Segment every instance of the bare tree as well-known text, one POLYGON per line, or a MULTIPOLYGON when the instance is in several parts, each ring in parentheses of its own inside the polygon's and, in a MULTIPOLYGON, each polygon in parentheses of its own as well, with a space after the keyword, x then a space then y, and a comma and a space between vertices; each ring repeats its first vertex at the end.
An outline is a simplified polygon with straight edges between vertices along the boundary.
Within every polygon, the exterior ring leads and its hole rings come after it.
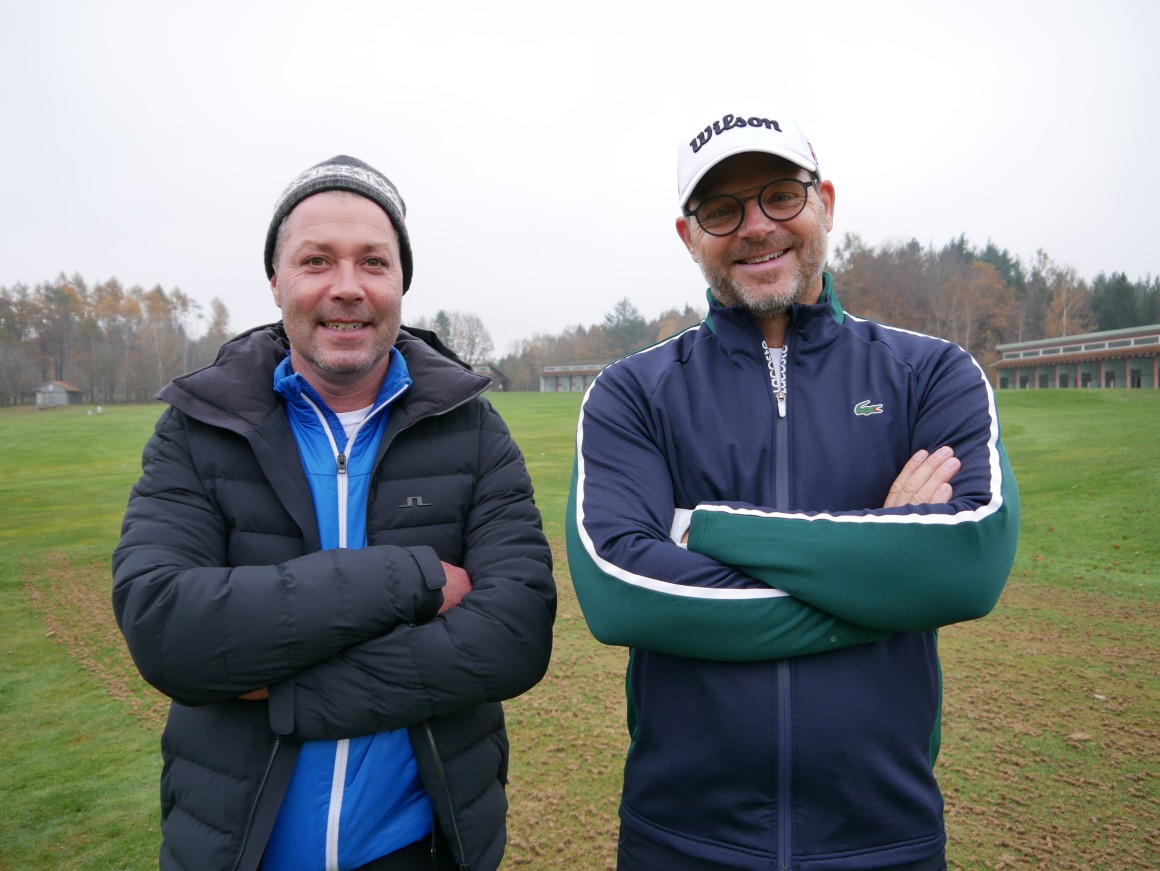
POLYGON ((495 349, 489 332, 475 313, 454 311, 439 310, 434 318, 422 317, 408 321, 411 325, 417 328, 430 330, 436 333, 442 341, 464 361, 472 365, 478 365, 488 361, 495 349))
POLYGON ((448 343, 464 361, 472 365, 478 365, 488 361, 494 349, 492 338, 479 317, 472 312, 452 312, 451 317, 451 326, 448 343))

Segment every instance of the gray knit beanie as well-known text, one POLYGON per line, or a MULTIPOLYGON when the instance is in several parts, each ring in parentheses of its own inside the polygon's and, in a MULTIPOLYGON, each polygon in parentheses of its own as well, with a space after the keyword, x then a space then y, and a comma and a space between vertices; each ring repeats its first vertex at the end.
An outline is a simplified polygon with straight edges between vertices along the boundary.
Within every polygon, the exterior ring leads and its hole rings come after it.
POLYGON ((296 205, 309 196, 325 191, 338 190, 350 191, 372 200, 385 211, 397 232, 400 251, 404 294, 409 287, 412 275, 412 252, 405 222, 406 206, 395 185, 382 174, 362 161, 345 155, 338 155, 306 170, 291 182, 277 201, 273 218, 267 233, 264 256, 267 278, 274 276, 273 254, 279 227, 296 205))

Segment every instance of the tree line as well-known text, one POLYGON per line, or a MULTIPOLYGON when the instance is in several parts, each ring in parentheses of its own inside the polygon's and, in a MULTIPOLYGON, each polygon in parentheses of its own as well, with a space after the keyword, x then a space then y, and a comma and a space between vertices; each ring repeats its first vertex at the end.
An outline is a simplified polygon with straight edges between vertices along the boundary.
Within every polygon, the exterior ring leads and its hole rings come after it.
POLYGON ((89 286, 80 275, 62 275, 32 287, 22 284, 0 288, 0 407, 33 402, 32 390, 47 380, 63 381, 79 388, 90 403, 144 402, 173 377, 211 362, 220 344, 230 337, 228 311, 221 299, 213 298, 207 314, 199 303, 177 288, 167 291, 159 285, 147 290, 137 285, 126 289, 114 278, 89 286))
MULTIPOLYGON (((914 239, 871 246, 856 234, 848 234, 833 248, 827 269, 833 273, 836 295, 847 312, 894 326, 945 338, 965 348, 986 368, 998 361, 997 345, 1051 337, 1125 328, 1160 322, 1160 277, 1131 281, 1124 272, 1101 273, 1088 283, 1072 267, 1058 263, 1041 249, 1029 265, 990 242, 978 249, 961 236, 939 247, 922 245, 914 239)), ((626 297, 597 325, 573 327, 558 335, 539 335, 523 340, 496 364, 512 382, 511 389, 536 390, 541 366, 571 363, 605 363, 664 338, 702 319, 704 312, 689 308, 668 311, 647 322, 626 297)))
MULTIPOLYGON (((829 266, 842 307, 853 314, 953 341, 974 355, 986 368, 998 360, 998 344, 1160 323, 1160 278, 1129 279, 1124 272, 1101 273, 1089 282, 1040 250, 1029 264, 990 242, 978 249, 961 236, 937 248, 911 239, 870 246, 858 235, 848 234, 832 249, 829 266)), ((179 289, 124 287, 114 278, 90 286, 80 277, 61 274, 54 281, 0 288, 0 406, 33 402, 32 389, 49 379, 73 383, 94 403, 146 401, 172 377, 211 362, 220 344, 230 337, 228 308, 214 297, 207 310, 179 289)), ((540 371, 545 365, 604 364, 669 336, 703 319, 706 310, 687 306, 669 309, 650 319, 641 314, 628 297, 622 297, 598 324, 572 326, 557 334, 539 333, 518 341, 505 353, 498 356, 481 317, 473 312, 440 311, 411 325, 433 330, 467 363, 494 366, 511 390, 538 390, 540 371)))
POLYGON ((991 242, 978 249, 961 236, 938 248, 920 245, 915 239, 870 247, 856 234, 847 234, 835 248, 829 268, 834 274, 837 295, 847 311, 891 325, 944 338, 957 343, 987 367, 999 360, 996 345, 1160 323, 1160 278, 1149 277, 1131 282, 1124 272, 1100 273, 1089 283, 1071 267, 1056 262, 1041 249, 1029 265, 991 242))

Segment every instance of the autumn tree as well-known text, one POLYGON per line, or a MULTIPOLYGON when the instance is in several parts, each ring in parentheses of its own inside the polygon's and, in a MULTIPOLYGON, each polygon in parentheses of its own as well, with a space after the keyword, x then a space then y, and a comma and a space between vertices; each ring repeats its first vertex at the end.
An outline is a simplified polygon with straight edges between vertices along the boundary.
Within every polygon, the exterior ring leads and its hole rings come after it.
POLYGON ((509 378, 509 389, 517 391, 535 391, 539 389, 539 379, 542 368, 552 362, 559 362, 559 357, 556 349, 559 342, 558 337, 541 333, 513 342, 508 352, 497 361, 497 367, 509 378))
POLYGON ((210 306, 210 321, 204 337, 207 341, 219 346, 231 337, 229 314, 228 309, 222 300, 216 296, 211 299, 210 306))
POLYGON ((83 309, 86 289, 82 283, 73 283, 62 274, 53 282, 38 285, 34 291, 35 303, 33 311, 34 331, 44 365, 42 372, 45 380, 62 380, 71 377, 71 364, 77 321, 83 309))
POLYGON ((1094 329, 1095 320, 1090 307, 1091 294, 1087 283, 1080 278, 1073 267, 1058 265, 1041 249, 1037 254, 1032 273, 1032 281, 1044 287, 1047 301, 1044 317, 1044 336, 1064 336, 1088 332, 1094 329))
POLYGON ((142 350, 152 370, 151 384, 164 384, 184 361, 184 343, 179 336, 180 326, 179 301, 168 295, 159 284, 143 294, 138 290, 141 299, 143 317, 140 330, 142 350))
POLYGON ((869 246, 856 234, 846 234, 835 250, 832 267, 839 299, 848 311, 889 324, 917 330, 926 319, 926 312, 930 303, 925 250, 913 239, 903 243, 885 244, 876 249, 869 246))
POLYGON ((703 318, 702 314, 687 303, 683 310, 670 309, 662 313, 656 321, 655 341, 661 341, 699 323, 703 318))
POLYGON ((21 283, 10 289, 0 288, 0 407, 19 404, 25 391, 37 386, 39 373, 38 356, 29 353, 34 335, 33 326, 33 302, 30 289, 21 283))
POLYGON ((94 401, 112 402, 126 398, 125 389, 133 359, 141 316, 139 300, 128 296, 116 277, 94 285, 90 300, 90 310, 95 328, 91 336, 89 349, 91 396, 94 401))
POLYGON ((946 281, 946 296, 950 303, 949 318, 942 333, 943 337, 955 342, 985 364, 994 363, 998 357, 994 349, 1001 342, 1009 321, 1015 297, 1014 289, 1005 283, 993 265, 979 261, 962 264, 946 281))

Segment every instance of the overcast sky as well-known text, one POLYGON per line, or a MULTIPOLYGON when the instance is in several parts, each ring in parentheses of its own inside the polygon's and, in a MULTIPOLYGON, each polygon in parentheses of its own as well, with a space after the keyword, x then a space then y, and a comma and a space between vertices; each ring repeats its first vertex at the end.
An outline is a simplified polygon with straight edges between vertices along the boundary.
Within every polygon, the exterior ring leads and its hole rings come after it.
POLYGON ((798 115, 837 194, 834 242, 853 231, 871 245, 912 238, 939 246, 962 233, 979 247, 990 239, 1028 264, 1040 248, 1089 279, 1101 271, 1125 271, 1133 279, 1160 272, 1156 211, 1160 193, 1160 65, 1156 53, 1160 6, 1155 0, 978 0, 968 3, 838 0, 735 2, 287 2, 81 2, 0 0, 0 223, 0 286, 48 281, 59 273, 181 290, 204 303, 217 295, 228 305, 234 330, 278 319, 262 266, 262 245, 275 199, 298 171, 341 152, 376 166, 398 185, 407 203, 416 274, 404 304, 404 321, 445 309, 477 312, 502 355, 517 338, 598 322, 625 295, 649 318, 672 306, 703 305, 704 284, 674 230, 676 145, 725 113, 752 114, 755 102, 798 115))

